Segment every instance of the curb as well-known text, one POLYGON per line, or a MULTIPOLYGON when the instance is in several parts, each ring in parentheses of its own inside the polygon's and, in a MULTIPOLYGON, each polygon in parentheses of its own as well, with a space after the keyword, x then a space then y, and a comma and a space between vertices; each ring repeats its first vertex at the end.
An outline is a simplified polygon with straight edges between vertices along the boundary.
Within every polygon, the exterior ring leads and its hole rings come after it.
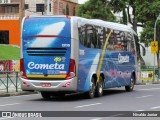
POLYGON ((5 97, 14 96, 25 95, 34 94, 38 94, 38 92, 34 92, 22 91, 18 91, 20 92, 16 92, 4 93, 0 93, 0 97, 5 97))

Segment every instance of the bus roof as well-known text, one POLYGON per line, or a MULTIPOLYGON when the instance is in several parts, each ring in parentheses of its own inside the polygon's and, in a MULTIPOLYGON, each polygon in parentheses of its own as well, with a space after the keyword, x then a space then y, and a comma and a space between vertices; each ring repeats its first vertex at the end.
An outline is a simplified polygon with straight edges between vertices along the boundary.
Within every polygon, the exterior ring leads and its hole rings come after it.
POLYGON ((99 24, 103 24, 104 26, 104 23, 106 27, 109 28, 117 30, 125 31, 129 32, 133 32, 132 33, 137 35, 137 34, 130 26, 118 23, 110 22, 97 19, 91 19, 91 21, 96 22, 99 24))
POLYGON ((106 26, 104 27, 116 30, 125 31, 130 32, 136 35, 138 34, 130 27, 130 26, 118 23, 105 21, 98 19, 88 19, 76 16, 72 16, 60 15, 54 15, 56 16, 50 15, 46 15, 48 16, 28 16, 31 17, 62 17, 71 18, 79 20, 85 21, 85 23, 91 24, 91 23, 98 26, 106 26))
POLYGON ((117 30, 130 32, 136 35, 138 34, 130 27, 130 26, 118 23, 105 21, 98 19, 87 19, 79 17, 71 16, 74 17, 76 19, 80 19, 85 21, 86 23, 91 24, 91 23, 96 25, 99 26, 106 26, 104 27, 112 29, 117 30))

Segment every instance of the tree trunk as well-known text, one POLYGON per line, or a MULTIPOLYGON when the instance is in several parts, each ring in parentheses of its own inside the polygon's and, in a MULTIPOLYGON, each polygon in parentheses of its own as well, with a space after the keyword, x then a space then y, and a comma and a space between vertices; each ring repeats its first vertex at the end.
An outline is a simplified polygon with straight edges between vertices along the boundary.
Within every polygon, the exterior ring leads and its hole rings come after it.
POLYGON ((132 9, 133 8, 132 14, 134 15, 133 20, 133 28, 136 33, 137 33, 137 21, 135 17, 136 16, 135 7, 133 5, 132 9))

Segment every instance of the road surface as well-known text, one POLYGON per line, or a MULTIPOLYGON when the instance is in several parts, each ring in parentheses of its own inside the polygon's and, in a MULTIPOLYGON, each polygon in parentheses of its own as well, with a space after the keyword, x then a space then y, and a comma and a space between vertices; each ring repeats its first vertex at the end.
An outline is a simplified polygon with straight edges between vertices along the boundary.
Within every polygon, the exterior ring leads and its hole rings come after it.
MULTIPOLYGON (((99 98, 89 99, 84 98, 83 94, 69 95, 65 97, 61 98, 56 98, 49 100, 43 100, 40 94, 23 95, 19 96, 4 97, 0 98, 0 111, 5 113, 6 111, 19 112, 36 112, 40 111, 43 112, 36 115, 42 115, 48 114, 51 116, 57 115, 59 117, 55 117, 54 116, 55 120, 83 120, 121 120, 119 119, 126 120, 132 120, 137 119, 140 117, 140 120, 147 120, 145 119, 154 120, 159 119, 154 112, 155 111, 160 111, 160 85, 156 84, 158 85, 136 85, 134 91, 130 92, 126 92, 124 88, 119 88, 109 89, 105 91, 103 96, 99 98), (153 117, 142 117, 145 114, 149 114, 144 112, 146 112, 147 111, 152 112, 153 117), (130 113, 135 117, 129 116, 130 118, 126 117, 122 117, 126 114, 128 114, 128 112, 132 112, 130 113), (87 113, 87 112, 93 114, 94 117, 93 117, 89 115, 89 117, 85 117, 87 113), (68 117, 67 114, 70 115, 72 111, 74 118, 72 117, 68 117), (142 116, 137 117, 138 114, 133 114, 134 112, 138 112, 142 116), (86 111, 86 113, 80 112, 82 111, 86 111), (59 110, 59 113, 54 112, 59 110), (71 111, 68 113, 64 111, 66 111, 71 111), (103 114, 100 117, 99 114, 103 114), (78 117, 81 116, 83 117, 78 117)), ((42 119, 54 119, 50 117, 46 117, 48 118, 41 118, 42 119)), ((17 120, 22 118, 9 118, 17 120)), ((0 120, 3 119, 9 119, 7 118, 1 117, 0 120)), ((160 116, 160 112, 158 112, 158 116, 160 116)))

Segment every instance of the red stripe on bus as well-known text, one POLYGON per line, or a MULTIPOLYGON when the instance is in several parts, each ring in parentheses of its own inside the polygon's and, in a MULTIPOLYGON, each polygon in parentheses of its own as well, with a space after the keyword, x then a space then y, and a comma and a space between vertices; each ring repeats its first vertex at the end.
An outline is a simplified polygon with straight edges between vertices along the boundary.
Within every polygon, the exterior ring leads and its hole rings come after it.
POLYGON ((30 36, 33 38, 42 37, 52 37, 63 38, 63 36, 51 35, 38 35, 34 36, 30 36))

